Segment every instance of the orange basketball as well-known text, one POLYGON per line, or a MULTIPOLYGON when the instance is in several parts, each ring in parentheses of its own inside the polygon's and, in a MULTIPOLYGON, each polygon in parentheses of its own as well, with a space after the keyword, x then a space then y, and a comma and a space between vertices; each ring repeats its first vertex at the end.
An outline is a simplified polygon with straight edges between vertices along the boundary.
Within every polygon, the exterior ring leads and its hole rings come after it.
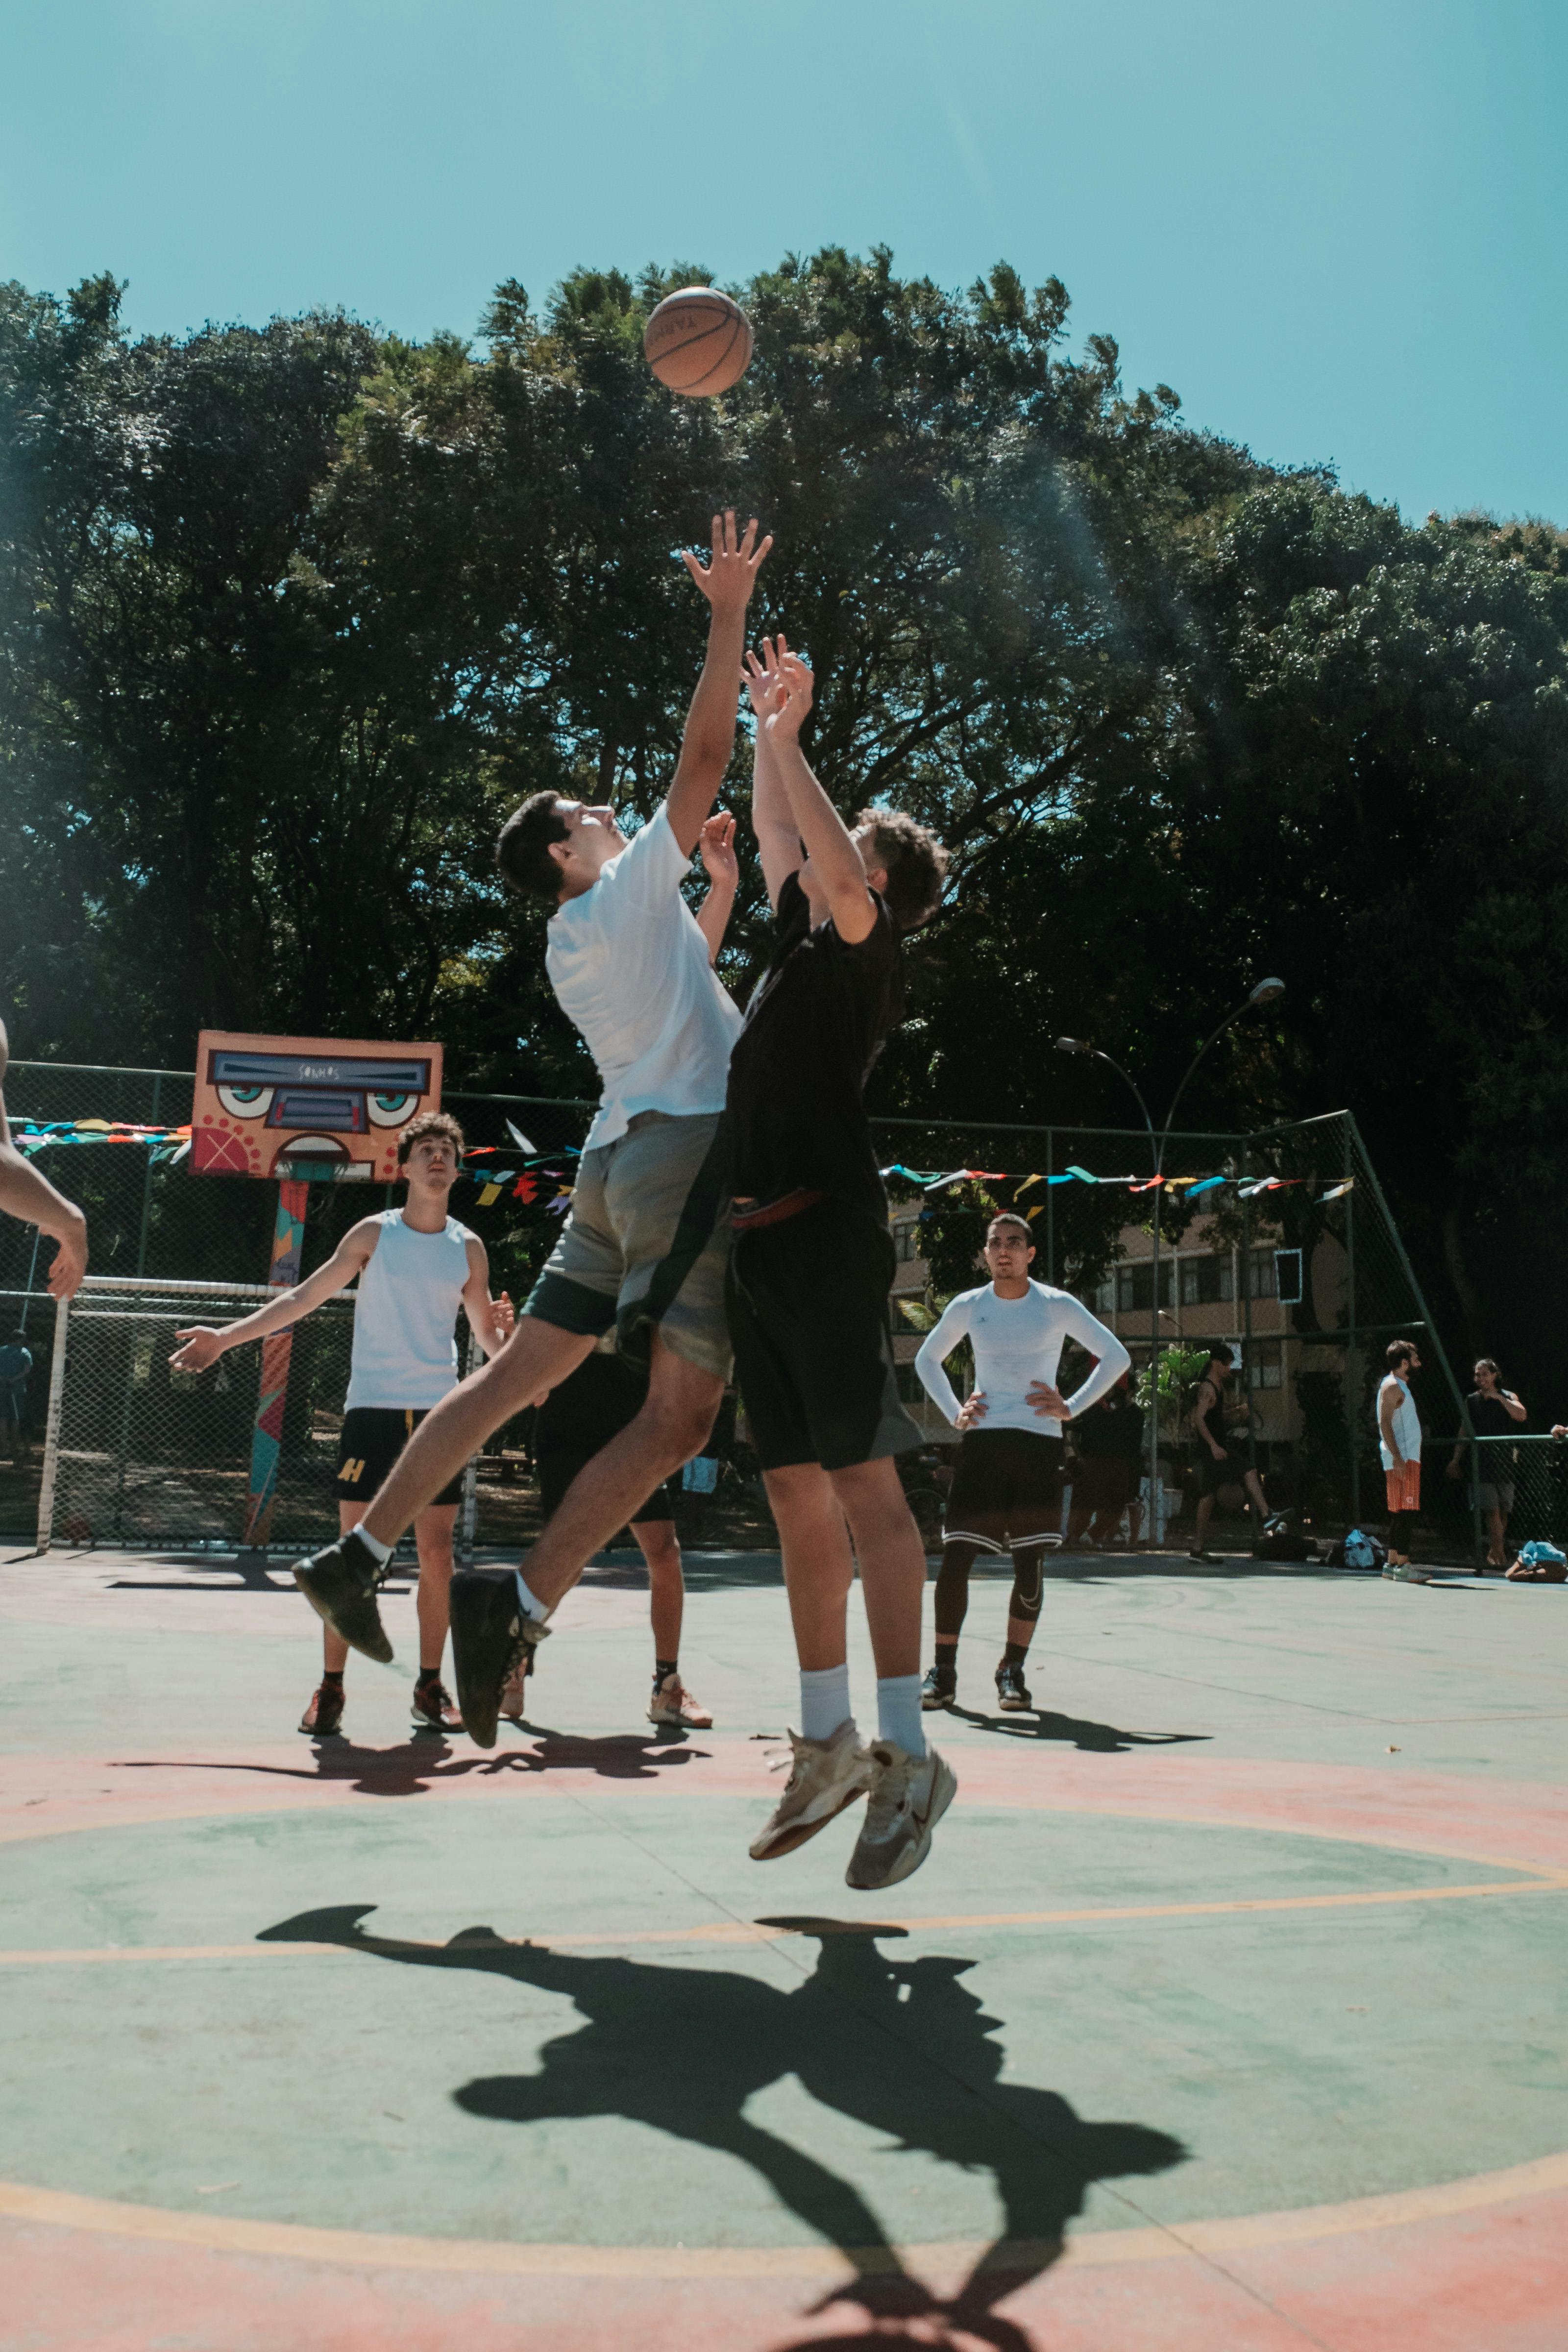
POLYGON ((729 297, 712 287, 691 287, 669 295, 654 309, 645 330, 645 353, 656 376, 670 390, 688 396, 710 396, 729 389, 743 373, 752 352, 752 332, 745 315, 729 297))

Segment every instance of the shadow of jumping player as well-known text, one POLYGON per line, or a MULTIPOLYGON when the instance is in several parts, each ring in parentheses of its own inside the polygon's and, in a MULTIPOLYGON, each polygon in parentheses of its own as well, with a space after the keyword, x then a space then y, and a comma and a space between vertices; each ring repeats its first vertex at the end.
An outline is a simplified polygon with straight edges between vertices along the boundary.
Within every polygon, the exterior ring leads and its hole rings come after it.
POLYGON ((487 1927, 466 1928, 442 1947, 364 1934, 358 1924, 373 1906, 340 1906, 304 1914, 262 1931, 260 1940, 328 1942, 405 1964, 478 1969, 566 1995, 588 2022, 542 2046, 537 2073, 481 2077, 454 2094, 468 2114, 511 2123, 616 2115, 736 2158, 751 2166, 807 2227, 838 2247, 856 2276, 818 2305, 850 2298, 883 2320, 939 2312, 1007 2352, 1026 2352, 1026 2339, 994 2307, 1056 2260, 1092 2179, 1165 2169, 1186 2153, 1173 2137, 1136 2124, 1083 2122, 1058 2095, 1000 2081, 1005 2051, 990 2037, 999 2024, 959 1979, 973 1962, 938 1956, 893 1964, 876 1947, 902 1928, 813 1919, 761 1922, 820 1938, 815 1972, 788 1992, 742 1971, 671 1967, 504 1942, 487 1927), (910 2273, 860 2191, 805 2150, 749 2119, 742 2110, 756 2094, 792 2073, 820 2104, 946 2161, 994 2175, 1005 2226, 951 2305, 940 2305, 910 2273))

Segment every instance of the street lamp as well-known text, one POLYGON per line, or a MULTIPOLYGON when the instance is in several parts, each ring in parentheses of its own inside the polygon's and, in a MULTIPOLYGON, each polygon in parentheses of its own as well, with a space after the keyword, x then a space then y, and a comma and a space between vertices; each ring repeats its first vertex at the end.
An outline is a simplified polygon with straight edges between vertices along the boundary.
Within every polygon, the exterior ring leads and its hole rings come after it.
POLYGON ((1151 1317, 1151 1377, 1149 1452, 1150 1515, 1147 1545, 1153 1549, 1158 1524, 1159 1470, 1158 1442, 1160 1325, 1159 1278, 1163 1192, 1163 1159, 1177 1108, 1186 1087, 1209 1050, 1233 1024, 1250 1009, 1272 1003, 1285 993, 1286 983, 1277 976, 1268 976, 1254 986, 1243 1003, 1232 1009, 1205 1040, 1178 1084, 1158 1138, 1141 1092, 1128 1073, 1107 1054, 1086 1041, 1064 1036, 1055 1041, 1057 1051, 1100 1059, 1112 1068, 1131 1092, 1143 1117, 1151 1142, 1154 1174, 1152 1227, 1151 1317))

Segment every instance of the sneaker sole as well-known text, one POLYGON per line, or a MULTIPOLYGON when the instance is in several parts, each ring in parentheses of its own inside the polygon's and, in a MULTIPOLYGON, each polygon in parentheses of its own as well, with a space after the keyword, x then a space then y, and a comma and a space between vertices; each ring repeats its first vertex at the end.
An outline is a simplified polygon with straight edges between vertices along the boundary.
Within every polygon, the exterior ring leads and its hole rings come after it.
POLYGON ((370 1601, 372 1626, 353 1632, 340 1622, 331 1608, 313 1590, 306 1579, 313 1563, 307 1561, 296 1564, 292 1571, 300 1590, 319 1618, 335 1634, 351 1647, 375 1663, 385 1664, 394 1663, 395 1653, 382 1625, 374 1601, 370 1601))
POLYGON ((944 1767, 944 1778, 938 1785, 937 1796, 918 1843, 905 1848, 899 1865, 885 1876, 872 1880, 852 1876, 853 1858, 846 1874, 846 1884, 858 1891, 881 1891, 906 1879, 920 1868, 929 1854, 934 1828, 944 1816, 957 1792, 957 1781, 950 1768, 944 1767))
POLYGON ((921 1711, 941 1711, 951 1710, 956 1704, 956 1693, 949 1695, 921 1696, 921 1711))
POLYGON ((489 1592, 482 1589, 470 1599, 470 1587, 456 1579, 453 1583, 450 1618, 456 1696, 464 1730, 479 1747, 488 1749, 495 1747, 500 1718, 500 1701, 511 1668, 504 1665, 500 1675, 476 1682, 471 1655, 466 1664, 461 1652, 465 1638, 471 1646, 476 1637, 488 1644, 489 1631, 489 1592))
POLYGON ((797 1822, 781 1833, 760 1853, 754 1844, 749 1851, 752 1861, 767 1862, 785 1856, 811 1839, 851 1805, 868 1795, 867 1788, 862 1786, 847 1791, 830 1811, 815 1820, 797 1822))
POLYGON ((713 1727, 713 1718, 710 1716, 689 1716, 669 1712, 659 1712, 649 1708, 647 1719, 657 1726, 704 1730, 713 1727))
POLYGON ((1011 1712, 1034 1711, 1034 1704, 1031 1697, 1017 1698, 1011 1696, 999 1696, 997 1704, 1001 1711, 1011 1712))

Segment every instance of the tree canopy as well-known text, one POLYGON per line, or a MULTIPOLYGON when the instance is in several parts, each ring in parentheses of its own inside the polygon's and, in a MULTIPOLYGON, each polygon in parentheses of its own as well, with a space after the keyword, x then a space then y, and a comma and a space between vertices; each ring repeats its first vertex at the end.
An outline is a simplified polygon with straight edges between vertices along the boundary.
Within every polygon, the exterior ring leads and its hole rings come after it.
MULTIPOLYGON (((475 340, 409 344, 333 313, 132 340, 107 276, 54 298, 0 289, 1 985, 17 1055, 186 1064, 199 1025, 445 1037, 453 1083, 581 1094, 592 1072, 542 982, 541 921, 499 893, 490 848, 502 816, 541 784, 653 808, 668 777, 702 644, 704 611, 675 558, 728 502, 777 534, 753 619, 806 648, 819 678, 810 755, 842 805, 907 804, 956 851, 949 904, 909 952, 910 1014, 874 1081, 879 1108, 963 1119, 1125 1119, 1109 1075, 1049 1051, 1058 1030, 1089 1035, 1137 1072, 1158 1114, 1201 1038, 1265 971, 1289 992, 1215 1050, 1183 1108, 1198 1124, 1355 1109, 1460 1347, 1531 1339, 1568 1123, 1568 539, 1472 515, 1413 527, 1313 467, 1285 469, 1187 425, 1170 388, 1129 394, 1109 336, 1068 351, 1067 291, 999 266, 962 295, 895 275, 890 256, 823 250, 733 288, 757 333, 750 372, 721 403, 671 399, 641 359, 647 310, 702 269, 578 270, 537 310, 515 282, 499 288, 475 340)), ((724 969, 743 988, 762 950, 765 905, 750 863, 724 969)), ((744 809, 750 758, 742 732, 731 801, 744 809)))

